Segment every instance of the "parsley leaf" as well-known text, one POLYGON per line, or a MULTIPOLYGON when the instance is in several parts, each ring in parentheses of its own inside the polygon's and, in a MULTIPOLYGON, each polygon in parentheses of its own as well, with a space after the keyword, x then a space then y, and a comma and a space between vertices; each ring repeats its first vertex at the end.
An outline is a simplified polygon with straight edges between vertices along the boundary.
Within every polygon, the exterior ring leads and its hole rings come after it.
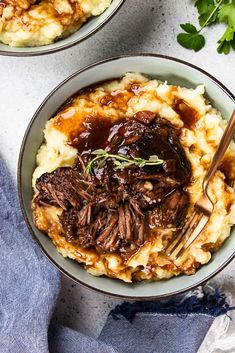
POLYGON ((182 33, 178 34, 177 39, 178 43, 182 46, 187 49, 191 49, 195 51, 196 52, 200 50, 205 44, 205 38, 197 32, 192 34, 190 33, 182 33))
POLYGON ((202 28, 205 24, 206 25, 208 26, 216 21, 218 14, 218 12, 216 10, 216 6, 212 5, 211 4, 208 8, 207 12, 203 13, 199 16, 199 23, 202 28), (209 20, 207 19, 210 18, 209 20))
POLYGON ((227 55, 229 53, 230 49, 230 43, 225 41, 220 43, 219 44, 217 48, 217 52, 220 54, 223 53, 227 55))
POLYGON ((219 40, 217 49, 218 53, 222 53, 227 54, 229 53, 231 48, 235 51, 235 0, 232 0, 232 2, 224 5, 219 11, 218 15, 218 19, 219 21, 227 24, 227 28, 222 36, 219 40))
POLYGON ((181 27, 185 32, 193 34, 193 33, 197 33, 197 30, 195 26, 189 23, 184 23, 186 24, 182 24, 180 25, 181 27))
POLYGON ((235 51, 235 35, 234 38, 230 43, 231 46, 234 51, 235 51))
POLYGON ((201 15, 207 13, 209 8, 210 8, 211 5, 214 5, 214 1, 212 0, 196 0, 195 3, 195 7, 196 5, 199 15, 201 15))
POLYGON ((220 9, 218 14, 218 18, 220 22, 224 22, 228 24, 228 26, 233 27, 234 31, 235 29, 235 0, 232 0, 232 2, 228 4, 226 4, 220 9))

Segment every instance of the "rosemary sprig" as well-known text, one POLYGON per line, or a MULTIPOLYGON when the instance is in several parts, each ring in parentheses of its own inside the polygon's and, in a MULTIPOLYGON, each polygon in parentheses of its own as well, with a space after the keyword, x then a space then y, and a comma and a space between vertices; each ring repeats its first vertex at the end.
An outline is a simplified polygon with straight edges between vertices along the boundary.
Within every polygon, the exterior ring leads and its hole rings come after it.
POLYGON ((153 155, 148 158, 147 160, 139 157, 133 158, 131 158, 121 154, 113 154, 106 151, 102 149, 99 149, 92 152, 91 153, 91 154, 97 156, 92 159, 89 162, 86 167, 86 173, 90 175, 93 171, 94 162, 99 161, 98 165, 98 169, 104 166, 108 158, 109 159, 113 159, 114 161, 114 170, 121 170, 127 167, 133 166, 137 166, 141 168, 145 166, 152 165, 159 165, 164 163, 164 160, 160 159, 159 159, 157 155, 153 155))

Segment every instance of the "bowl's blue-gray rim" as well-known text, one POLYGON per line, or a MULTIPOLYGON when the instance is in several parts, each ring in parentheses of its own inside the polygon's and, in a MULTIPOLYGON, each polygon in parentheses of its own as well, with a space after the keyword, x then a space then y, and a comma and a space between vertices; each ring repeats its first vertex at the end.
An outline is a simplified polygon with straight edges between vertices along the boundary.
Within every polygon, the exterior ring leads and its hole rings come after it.
POLYGON ((42 45, 42 50, 36 52, 32 51, 24 52, 19 52, 0 50, 0 55, 4 56, 23 57, 39 56, 44 55, 55 53, 65 49, 70 48, 90 37, 104 27, 106 23, 108 23, 122 6, 126 0, 121 0, 120 4, 110 13, 110 15, 105 18, 98 26, 93 29, 87 34, 86 34, 82 37, 73 41, 73 42, 54 48, 48 49, 43 49, 44 45, 43 47, 42 45))
POLYGON ((22 162, 26 141, 32 125, 36 119, 43 106, 44 106, 54 93, 74 77, 81 73, 101 64, 129 57, 154 57, 179 63, 190 67, 209 77, 212 81, 224 91, 235 104, 235 97, 220 81, 204 70, 195 65, 174 57, 153 53, 131 53, 133 54, 122 55, 105 59, 97 62, 77 71, 64 80, 52 90, 37 109, 29 123, 23 138, 19 154, 17 173, 17 180, 18 194, 21 208, 25 221, 30 233, 40 248, 42 252, 49 260, 57 268, 65 275, 77 283, 96 292, 116 298, 132 300, 158 300, 170 297, 178 294, 182 294, 199 286, 204 284, 221 271, 232 261, 235 256, 235 252, 219 267, 213 272, 200 281, 183 289, 167 294, 142 297, 136 297, 110 293, 100 289, 98 289, 85 283, 73 276, 58 264, 43 247, 36 236, 30 224, 24 204, 21 185, 22 175, 22 162))

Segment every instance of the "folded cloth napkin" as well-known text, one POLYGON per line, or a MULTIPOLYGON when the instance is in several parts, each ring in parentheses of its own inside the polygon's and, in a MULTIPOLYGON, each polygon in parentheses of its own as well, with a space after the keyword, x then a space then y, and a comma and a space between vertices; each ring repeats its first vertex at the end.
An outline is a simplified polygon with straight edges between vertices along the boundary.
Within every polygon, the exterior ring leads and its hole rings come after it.
POLYGON ((40 252, 28 233, 19 208, 16 189, 2 160, 0 159, 0 279, 0 353, 141 353, 184 353, 196 353, 215 316, 225 313, 229 308, 224 297, 216 291, 211 295, 188 295, 161 302, 124 303, 112 310, 98 339, 91 338, 69 328, 55 325, 51 320, 53 310, 60 287, 60 277, 59 273, 40 252))

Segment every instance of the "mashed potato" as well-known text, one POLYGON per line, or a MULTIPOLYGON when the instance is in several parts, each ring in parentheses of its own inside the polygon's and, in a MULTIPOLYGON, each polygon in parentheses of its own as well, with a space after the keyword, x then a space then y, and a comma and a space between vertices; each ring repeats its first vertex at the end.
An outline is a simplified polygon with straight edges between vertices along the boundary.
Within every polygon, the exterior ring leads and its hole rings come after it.
POLYGON ((39 2, 35 0, 6 0, 0 3, 0 41, 13 47, 25 47, 40 46, 50 44, 57 40, 65 37, 78 30, 85 21, 92 16, 97 16, 104 12, 106 8, 110 6, 112 0, 43 0, 39 2))
MULTIPOLYGON (((71 136, 78 132, 86 116, 102 116, 107 119, 117 120, 121 117, 125 116, 131 119, 136 112, 146 110, 155 112, 162 118, 169 120, 173 125, 181 130, 180 141, 192 166, 192 181, 187 189, 190 199, 189 215, 192 210, 194 204, 202 193, 202 183, 225 128, 226 122, 204 97, 204 86, 199 86, 194 89, 189 89, 171 85, 136 74, 129 73, 121 79, 109 82, 77 96, 53 118, 48 121, 44 130, 45 141, 39 150, 37 157, 37 167, 33 176, 33 188, 37 179, 43 172, 50 172, 60 166, 73 166, 77 160, 77 150, 67 144, 71 136), (184 115, 185 108, 192 109, 196 113, 197 119, 191 126, 184 115), (176 109, 175 103, 176 99, 181 102, 176 109), (115 98, 109 101, 110 97, 115 98)), ((214 205, 214 211, 205 229, 184 255, 175 261, 170 260, 162 251, 171 237, 174 229, 153 229, 151 241, 145 242, 134 255, 124 259, 120 255, 111 253, 99 254, 94 250, 86 250, 79 246, 75 246, 70 243, 62 236, 63 232, 58 217, 62 213, 62 208, 51 206, 40 206, 33 202, 34 219, 37 227, 49 235, 60 253, 65 257, 69 257, 85 265, 86 270, 93 275, 98 276, 104 275, 128 282, 146 280, 156 280, 168 278, 181 274, 193 274, 202 265, 210 261, 212 252, 218 249, 229 235, 232 226, 235 222, 235 197, 233 183, 235 176, 235 148, 233 142, 226 153, 222 163, 209 186, 209 193, 214 205)))

